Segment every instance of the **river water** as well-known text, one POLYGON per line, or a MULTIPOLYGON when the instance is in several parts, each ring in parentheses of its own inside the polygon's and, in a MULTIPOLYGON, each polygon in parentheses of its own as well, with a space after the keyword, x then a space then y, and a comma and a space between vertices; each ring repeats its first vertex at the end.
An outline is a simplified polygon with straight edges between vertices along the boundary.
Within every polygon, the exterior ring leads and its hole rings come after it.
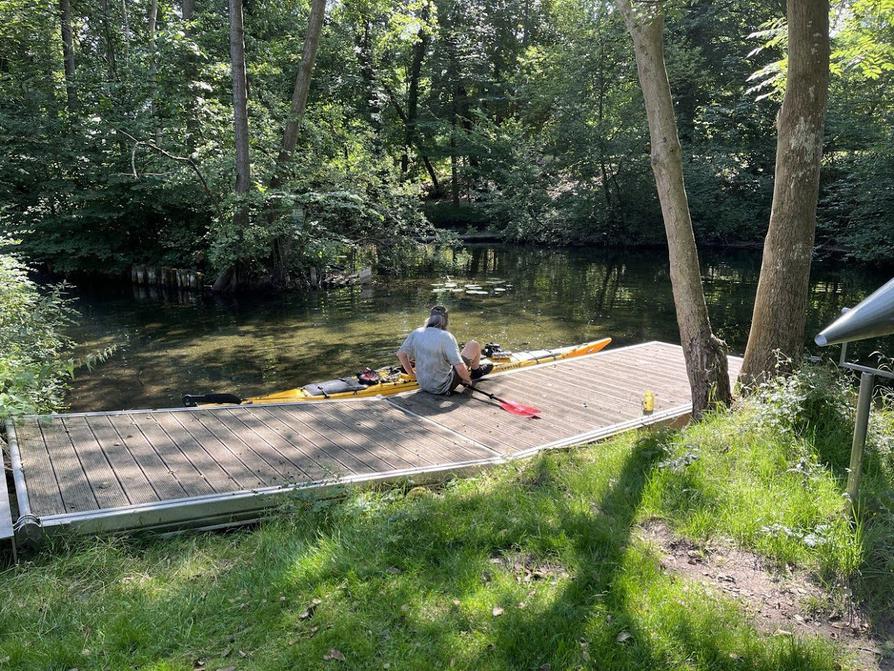
MULTIPOLYGON (((402 278, 375 277, 370 285, 265 298, 257 296, 223 299, 160 293, 129 287, 117 292, 75 289, 76 304, 83 318, 72 333, 79 343, 79 357, 108 349, 106 361, 79 370, 68 402, 74 411, 177 406, 183 393, 232 392, 247 396, 355 373, 365 367, 391 363, 402 338, 425 319, 428 307, 439 302, 449 306, 451 329, 460 341, 473 338, 515 350, 553 347, 611 336, 617 346, 652 340, 679 342, 665 252, 658 250, 607 251, 594 249, 546 250, 493 245, 473 246, 441 257, 435 269, 418 269, 402 278), (457 283, 456 292, 431 285, 457 283), (479 286, 478 293, 466 293, 465 284, 479 286)), ((759 252, 702 252, 704 286, 714 330, 737 355, 744 351, 760 264, 759 252)), ((853 305, 890 277, 832 260, 814 263, 807 328, 813 354, 812 336, 846 306, 853 305)), ((867 356, 876 342, 857 353, 867 356)), ((838 347, 821 353, 837 357, 838 347)), ((894 351, 891 341, 884 343, 890 356, 894 351)))

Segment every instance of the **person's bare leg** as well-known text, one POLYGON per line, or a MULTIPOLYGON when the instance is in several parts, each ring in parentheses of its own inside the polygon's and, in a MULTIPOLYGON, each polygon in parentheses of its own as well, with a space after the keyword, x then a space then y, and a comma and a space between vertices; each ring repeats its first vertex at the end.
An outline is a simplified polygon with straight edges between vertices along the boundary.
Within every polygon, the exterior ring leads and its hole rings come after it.
POLYGON ((470 340, 464 344, 461 354, 469 363, 470 370, 476 369, 479 367, 481 355, 481 346, 476 340, 470 340))

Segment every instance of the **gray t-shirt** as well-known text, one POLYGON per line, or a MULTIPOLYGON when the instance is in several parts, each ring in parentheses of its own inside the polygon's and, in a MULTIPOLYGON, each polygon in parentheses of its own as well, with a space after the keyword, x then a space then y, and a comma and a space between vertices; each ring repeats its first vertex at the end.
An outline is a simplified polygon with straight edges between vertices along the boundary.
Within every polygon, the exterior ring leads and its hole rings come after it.
POLYGON ((423 390, 436 394, 446 394, 450 389, 454 365, 463 363, 455 337, 450 332, 434 327, 420 327, 410 333, 398 351, 405 352, 415 363, 415 369, 418 383, 423 390))

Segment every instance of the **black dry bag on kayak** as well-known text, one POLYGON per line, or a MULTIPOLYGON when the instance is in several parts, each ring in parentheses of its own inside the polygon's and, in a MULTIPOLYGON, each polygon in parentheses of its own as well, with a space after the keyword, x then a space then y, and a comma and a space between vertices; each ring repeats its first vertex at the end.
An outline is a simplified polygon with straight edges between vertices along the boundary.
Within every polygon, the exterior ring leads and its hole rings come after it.
POLYGON ((361 385, 370 386, 381 383, 382 380, 380 375, 375 371, 370 368, 366 368, 361 372, 357 374, 357 378, 361 385))

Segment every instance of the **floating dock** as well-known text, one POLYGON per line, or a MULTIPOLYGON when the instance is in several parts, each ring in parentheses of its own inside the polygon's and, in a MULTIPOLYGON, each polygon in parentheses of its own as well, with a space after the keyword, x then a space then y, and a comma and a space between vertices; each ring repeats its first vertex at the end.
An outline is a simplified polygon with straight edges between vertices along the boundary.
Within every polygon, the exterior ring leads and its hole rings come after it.
MULTIPOLYGON (((428 482, 468 473, 551 449, 601 439, 630 429, 677 420, 691 413, 690 391, 681 347, 659 342, 650 342, 489 376, 479 383, 483 390, 542 410, 538 419, 513 416, 480 395, 458 394, 446 398, 415 391, 393 397, 280 404, 62 414, 22 417, 6 424, 18 513, 14 526, 16 539, 38 541, 46 534, 65 529, 75 533, 218 526, 261 518, 272 506, 292 497, 320 498, 340 494, 348 488, 397 481, 428 482), (655 411, 644 415, 641 403, 646 389, 655 393, 655 411)), ((0 539, 13 533, 5 486, 0 486, 0 539)), ((730 378, 737 377, 742 359, 730 357, 730 378)))

